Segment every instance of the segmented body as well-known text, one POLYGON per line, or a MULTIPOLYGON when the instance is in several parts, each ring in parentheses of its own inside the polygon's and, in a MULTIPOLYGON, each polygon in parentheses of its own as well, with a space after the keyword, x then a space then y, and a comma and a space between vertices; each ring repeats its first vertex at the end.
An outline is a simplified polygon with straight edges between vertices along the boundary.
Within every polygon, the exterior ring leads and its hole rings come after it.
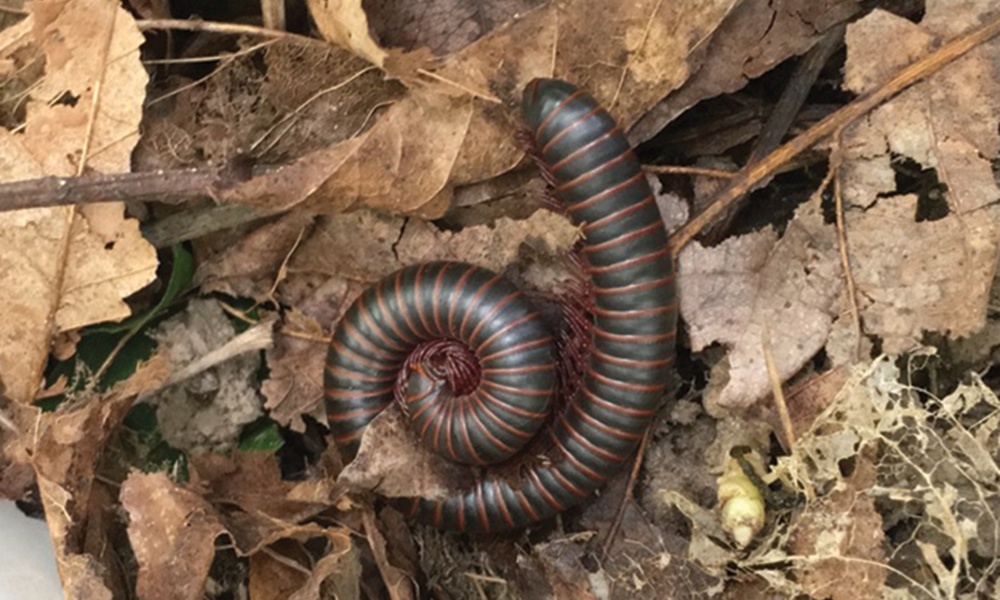
MULTIPOLYGON (((549 179, 574 222, 581 224, 585 237, 583 250, 592 280, 594 325, 591 350, 580 391, 551 427, 552 460, 525 467, 514 482, 489 476, 470 490, 441 501, 413 500, 409 509, 414 516, 449 530, 488 531, 516 528, 550 517, 586 498, 622 468, 654 416, 663 397, 674 358, 676 307, 672 261, 659 211, 636 157, 612 117, 587 93, 561 80, 539 79, 526 86, 522 109, 549 179)), ((439 378, 416 369, 405 382, 411 415, 420 409, 422 434, 443 452, 467 463, 487 463, 510 456, 543 423, 555 377, 550 361, 554 346, 542 320, 515 288, 490 272, 462 263, 434 263, 407 268, 385 279, 362 295, 339 324, 330 349, 325 380, 327 409, 336 442, 352 455, 366 425, 392 401, 395 382, 408 354, 439 336, 467 343, 482 367, 481 381, 467 403, 421 409, 423 400, 440 392, 439 378)))

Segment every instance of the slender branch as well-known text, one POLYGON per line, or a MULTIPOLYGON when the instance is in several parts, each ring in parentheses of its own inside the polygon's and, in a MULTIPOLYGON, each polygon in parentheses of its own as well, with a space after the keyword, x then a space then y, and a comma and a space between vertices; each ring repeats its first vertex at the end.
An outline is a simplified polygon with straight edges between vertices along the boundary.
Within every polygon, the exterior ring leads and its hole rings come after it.
MULTIPOLYGON (((98 174, 79 177, 59 177, 53 176, 0 184, 0 212, 32 208, 75 205, 122 200, 154 200, 160 202, 177 204, 197 198, 212 196, 218 191, 250 178, 251 173, 241 173, 240 169, 229 166, 224 168, 198 168, 104 175, 98 174)), ((253 176, 267 169, 253 169, 253 176)))

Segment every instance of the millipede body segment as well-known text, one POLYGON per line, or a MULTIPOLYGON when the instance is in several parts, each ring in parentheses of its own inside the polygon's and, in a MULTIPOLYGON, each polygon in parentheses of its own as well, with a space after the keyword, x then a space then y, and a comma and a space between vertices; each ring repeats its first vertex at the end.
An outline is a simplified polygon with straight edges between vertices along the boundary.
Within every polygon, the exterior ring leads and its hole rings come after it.
MULTIPOLYGON (((550 428, 553 455, 548 463, 527 465, 515 481, 488 476, 470 490, 439 501, 415 499, 409 504, 411 514, 440 527, 466 531, 493 531, 521 527, 549 517, 585 499, 621 469, 655 415, 667 386, 673 361, 677 312, 672 260, 663 223, 640 165, 614 120, 588 93, 562 80, 536 79, 526 86, 522 109, 547 177, 575 223, 581 224, 585 238, 583 248, 593 289, 593 339, 581 389, 550 428)), ((409 267, 387 277, 360 296, 338 325, 331 344, 325 374, 326 406, 335 441, 352 457, 365 428, 393 399, 396 390, 423 438, 441 453, 467 464, 485 464, 503 460, 517 452, 543 424, 555 383, 554 344, 548 328, 523 295, 509 283, 489 271, 464 263, 433 263, 409 267), (441 338, 465 346, 478 363, 478 382, 464 398, 452 397, 431 345, 441 338), (427 349, 428 359, 402 371, 411 353, 427 349)))

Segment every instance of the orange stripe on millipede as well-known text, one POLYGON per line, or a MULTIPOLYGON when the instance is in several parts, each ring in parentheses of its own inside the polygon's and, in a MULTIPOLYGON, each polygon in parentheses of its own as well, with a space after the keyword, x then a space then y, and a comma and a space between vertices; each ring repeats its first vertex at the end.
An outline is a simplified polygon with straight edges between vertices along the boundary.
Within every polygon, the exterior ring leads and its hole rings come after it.
POLYGON ((555 508, 557 512, 561 512, 565 510, 565 506, 556 499, 544 486, 538 473, 538 469, 531 469, 528 473, 529 476, 534 482, 539 491, 549 505, 555 508))
POLYGON ((525 431, 515 428, 506 421, 494 413, 489 407, 484 404, 482 407, 485 415, 500 427, 509 433, 523 439, 527 439, 531 437, 534 431, 525 431))
POLYGON ((561 422, 562 426, 576 442, 585 447, 592 453, 605 459, 617 464, 622 462, 628 458, 627 456, 620 456, 597 446, 591 442, 573 428, 565 418, 561 422))
POLYGON ((341 412, 332 415, 328 415, 328 420, 336 422, 339 422, 372 415, 380 412, 387 407, 383 404, 378 406, 369 408, 352 410, 353 411, 341 412))
POLYGON ((481 484, 476 486, 475 499, 476 507, 482 529, 488 533, 490 530, 490 525, 485 505, 483 489, 483 485, 481 484))
POLYGON ((459 412, 458 421, 460 428, 462 440, 466 447, 466 451, 473 459, 476 464, 482 464, 486 463, 475 449, 472 441, 472 437, 469 431, 469 415, 473 412, 467 404, 463 403, 460 408, 459 412))
POLYGON ((665 341, 676 338, 676 331, 672 331, 659 334, 644 335, 622 334, 615 334, 604 330, 600 328, 594 328, 594 336, 614 342, 625 343, 634 343, 638 344, 653 343, 661 341, 665 341))
POLYGON ((425 331, 429 334, 433 334, 434 330, 429 324, 424 313, 424 303, 422 279, 427 264, 425 263, 419 266, 415 274, 414 281, 414 288, 416 296, 415 301, 418 317, 425 331))
POLYGON ((552 394, 552 389, 539 390, 523 389, 501 384, 485 379, 480 383, 485 387, 493 389, 531 397, 544 397, 552 394))
POLYGON ((513 518, 506 504, 506 500, 503 494, 502 488, 500 483, 497 479, 493 479, 492 481, 494 489, 494 497, 497 498, 497 503, 503 518, 506 524, 509 528, 513 528, 515 525, 513 518))
POLYGON ((553 441, 560 451, 562 458, 573 464, 573 466, 584 473, 589 478, 597 483, 601 483, 607 481, 608 477, 602 475, 586 465, 579 460, 557 439, 553 436, 553 441))
POLYGON ((614 136, 620 134, 620 130, 617 125, 610 130, 587 143, 572 152, 561 160, 549 167, 550 172, 554 174, 566 166, 572 161, 589 152, 596 146, 610 139, 614 136))
POLYGON ((497 405, 503 410, 520 416, 535 419, 545 418, 548 414, 544 412, 529 411, 504 401, 500 399, 484 389, 480 388, 482 395, 490 400, 490 403, 497 405))
MULTIPOLYGON (((469 318, 475 311, 475 310, 482 301, 482 297, 501 279, 501 275, 496 275, 482 285, 469 302, 466 308, 466 313, 462 320, 458 330, 458 337, 461 339, 470 339, 465 336, 464 332, 469 318)), ((488 315, 482 320, 484 321, 492 316, 496 311, 498 307, 494 307, 488 315)))
POLYGON ((530 519, 534 521, 539 521, 540 517, 531 504, 523 490, 516 490, 515 493, 519 503, 526 514, 528 514, 530 519))
MULTIPOLYGON (((509 454, 514 452, 515 449, 506 444, 501 440, 492 434, 480 418, 478 412, 472 408, 469 409, 469 417, 476 422, 478 430, 495 446, 500 448, 504 452, 509 454)), ((478 408, 483 408, 482 406, 478 406, 478 408)))
MULTIPOLYGON (((399 359, 400 351, 392 351, 377 345, 360 331, 351 321, 346 319, 341 321, 341 324, 345 329, 348 334, 348 338, 359 343, 366 349, 379 356, 378 359, 396 363, 399 359)), ((391 367, 390 365, 383 365, 382 368, 391 367)))
POLYGON ((569 407, 573 412, 590 426, 612 437, 626 441, 637 441, 642 438, 642 433, 638 434, 607 425, 583 411, 578 403, 574 403, 569 407))
POLYGON ((671 276, 636 284, 630 284, 625 286, 614 288, 602 288, 595 290, 595 295, 602 296, 611 296, 625 294, 632 294, 645 291, 659 287, 673 285, 676 276, 672 275, 671 276))
POLYGON ((490 346, 495 339, 513 329, 514 328, 519 326, 535 317, 534 313, 529 313, 505 325, 497 331, 481 344, 480 343, 479 348, 485 348, 490 346))
POLYGON ((490 368, 486 369, 482 369, 481 373, 492 375, 513 374, 517 374, 548 371, 551 371, 555 368, 550 364, 540 364, 536 365, 529 365, 518 367, 490 368))
POLYGON ((390 338, 375 322, 364 303, 358 305, 358 313, 369 328, 385 346, 397 351, 404 352, 408 349, 406 346, 390 338))
POLYGON ((670 255, 671 250, 669 246, 664 246, 662 249, 652 253, 643 255, 602 267, 590 267, 589 272, 597 274, 601 274, 613 272, 618 270, 627 269, 670 255))
MULTIPOLYGON (((481 363, 490 362, 506 356, 539 346, 548 344, 552 342, 551 336, 545 336, 545 337, 534 340, 513 346, 506 349, 495 352, 485 356, 479 357, 481 363)), ((484 344, 480 346, 486 346, 484 344)))
POLYGON ((339 355, 346 355, 349 360, 371 369, 382 371, 390 370, 393 366, 380 363, 374 360, 364 356, 358 353, 349 347, 342 344, 336 340, 331 341, 331 347, 334 352, 339 355))
POLYGON ((582 490, 566 478, 557 468, 549 469, 550 474, 566 489, 570 491, 570 493, 579 498, 586 497, 588 494, 582 490))
POLYGON ((588 222, 582 228, 585 234, 605 227, 615 223, 619 222, 623 219, 651 206, 655 206, 655 200, 651 194, 647 194, 641 201, 628 205, 621 209, 606 215, 596 220, 588 222))
POLYGON ((607 385, 617 389, 651 393, 661 391, 665 386, 665 384, 649 385, 638 384, 620 381, 610 378, 599 373, 592 369, 589 369, 587 374, 607 385))
POLYGON ((641 409, 623 406, 601 398, 589 390, 583 390, 583 394, 592 402, 596 405, 607 410, 621 414, 634 417, 645 418, 652 417, 658 411, 655 409, 641 409))
POLYGON ((613 169, 620 162, 632 156, 632 153, 627 151, 614 158, 582 174, 570 181, 562 183, 556 188, 561 192, 566 192, 579 185, 586 182, 608 170, 613 169))
POLYGON ((403 270, 398 270, 394 280, 394 292, 400 311, 399 311, 408 329, 411 334, 411 338, 415 338, 419 337, 413 322, 410 317, 408 309, 403 299, 401 278, 402 276, 403 270))
POLYGON ((630 368, 654 368, 667 366, 674 362, 674 357, 651 360, 629 359, 613 356, 602 351, 597 348, 591 348, 591 354, 596 357, 600 357, 600 360, 618 366, 630 368))
POLYGON ((572 214, 590 208, 594 205, 612 197, 624 189, 641 181, 645 184, 645 178, 641 171, 628 179, 617 184, 611 187, 596 193, 590 197, 567 206, 567 210, 572 214))
POLYGON ((471 343, 478 335, 483 326, 490 322, 501 309, 514 299, 521 296, 520 292, 514 292, 501 299, 491 310, 487 315, 483 317, 473 331, 466 337, 464 333, 465 322, 472 311, 468 311, 466 317, 463 321, 460 331, 462 337, 471 343))
POLYGON ((600 115, 603 110, 598 105, 591 110, 578 117, 568 124, 561 130, 547 141, 540 151, 543 156, 548 153, 552 146, 559 142, 575 128, 582 123, 590 119, 600 115))
POLYGON ((660 314, 667 314, 676 312, 674 308, 668 305, 650 308, 627 311, 601 309, 597 307, 591 308, 591 312, 600 317, 611 320, 626 320, 645 317, 651 317, 660 314))
POLYGON ((404 343, 414 344, 418 341, 411 335, 411 332, 404 332, 398 325, 392 311, 389 310, 384 298, 383 287, 380 282, 375 289, 376 301, 382 314, 383 318, 396 336, 403 340, 404 343))
POLYGON ((440 298, 440 293, 444 276, 449 267, 450 263, 446 263, 441 268, 436 276, 432 292, 432 306, 434 321, 436 328, 436 333, 439 335, 443 334, 445 330, 441 324, 439 310, 441 305, 440 298))
POLYGON ((584 95, 584 91, 579 89, 556 105, 556 106, 543 121, 539 124, 534 133, 534 137, 536 140, 540 139, 542 132, 551 122, 557 115, 576 99, 584 95))
POLYGON ((461 295, 470 277, 481 269, 477 267, 473 267, 466 270, 460 277, 454 288, 450 291, 451 297, 450 305, 448 313, 448 333, 455 336, 457 332, 453 323, 455 312, 458 307, 458 299, 461 295))
POLYGON ((458 530, 463 532, 466 528, 465 503, 464 498, 460 498, 458 502, 457 501, 458 507, 457 514, 458 530))
POLYGON ((663 226, 658 221, 644 227, 623 234, 619 236, 598 244, 586 244, 583 251, 588 254, 604 251, 608 249, 644 236, 644 235, 658 231, 662 231, 663 226))

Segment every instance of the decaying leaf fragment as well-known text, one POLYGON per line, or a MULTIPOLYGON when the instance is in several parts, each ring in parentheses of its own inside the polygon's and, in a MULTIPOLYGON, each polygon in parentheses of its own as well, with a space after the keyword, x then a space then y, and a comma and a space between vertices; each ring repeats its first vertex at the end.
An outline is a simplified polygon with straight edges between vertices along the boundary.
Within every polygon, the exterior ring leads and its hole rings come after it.
MULTIPOLYGON (((48 175, 71 175, 90 169, 106 172, 128 172, 131 150, 137 139, 148 75, 139 59, 139 46, 144 42, 131 16, 114 0, 84 0, 73 2, 32 2, 27 18, 0 33, 0 59, 37 61, 45 66, 39 81, 29 83, 23 132, 0 134, 0 181, 12 181, 48 175), (107 41, 97 51, 93 40, 107 41), (60 98, 73 98, 74 102, 55 102, 60 98)), ((13 316, 0 322, 0 373, 9 396, 19 402, 31 402, 38 388, 51 337, 55 333, 102 321, 117 321, 131 314, 123 299, 154 279, 157 262, 154 249, 144 241, 134 220, 124 218, 122 204, 114 203, 77 211, 70 208, 39 209, 0 214, 0 301, 13 316)))
MULTIPOLYGON (((885 104, 846 132, 840 142, 845 154, 843 177, 846 227, 853 271, 865 330, 882 338, 885 352, 896 353, 915 347, 924 331, 946 332, 953 337, 967 336, 983 327, 989 291, 996 270, 1000 243, 1000 192, 989 161, 1000 156, 1000 135, 995 124, 1000 120, 1000 41, 994 39, 885 104), (894 166, 907 160, 934 172, 941 183, 938 217, 920 217, 922 199, 897 193, 894 166)), ((858 93, 869 92, 901 67, 931 51, 939 40, 959 33, 991 15, 988 3, 967 5, 957 12, 952 2, 928 0, 926 15, 919 25, 879 10, 847 29, 848 60, 845 69, 845 86, 858 93)))
POLYGON ((68 599, 112 598, 116 588, 109 589, 100 574, 109 568, 98 559, 113 560, 113 552, 95 556, 89 550, 107 543, 101 536, 107 535, 100 527, 86 528, 86 524, 101 522, 100 516, 106 508, 106 495, 100 496, 104 484, 96 479, 95 470, 108 440, 119 426, 139 393, 158 387, 168 376, 167 362, 161 357, 156 357, 139 367, 133 376, 103 396, 90 396, 58 411, 39 415, 30 436, 26 432, 16 440, 25 445, 35 471, 65 593, 68 599), (95 495, 103 500, 94 502, 95 495))
POLYGON ((765 332, 780 376, 785 380, 794 374, 824 346, 836 314, 835 303, 842 287, 835 235, 832 226, 824 224, 817 197, 801 208, 782 236, 769 229, 728 240, 713 248, 705 248, 697 243, 690 244, 679 257, 679 290, 682 315, 689 327, 692 348, 697 352, 717 341, 729 347, 727 358, 715 368, 705 398, 706 408, 712 413, 749 406, 771 391, 763 356, 763 341, 765 332))
POLYGON ((196 600, 203 596, 205 583, 215 552, 215 541, 225 530, 213 508, 200 496, 175 484, 163 473, 142 474, 134 473, 122 484, 121 497, 122 506, 129 514, 129 537, 139 565, 136 591, 141 597, 153 600, 196 600))
POLYGON ((807 506, 802 514, 797 515, 789 544, 791 551, 807 558, 797 568, 804 592, 839 600, 875 600, 883 597, 886 575, 883 523, 872 496, 866 490, 875 483, 875 468, 865 457, 859 457, 852 477, 842 480, 837 487, 821 499, 807 506))
POLYGON ((312 2, 311 7, 324 36, 410 83, 407 94, 379 103, 377 97, 358 111, 379 108, 369 129, 332 147, 317 150, 299 160, 301 166, 287 165, 285 173, 302 172, 297 176, 270 174, 226 192, 225 196, 269 206, 296 206, 330 214, 361 205, 389 212, 432 218, 441 216, 450 207, 456 186, 485 181, 517 166, 525 154, 515 139, 521 88, 530 78, 558 76, 587 86, 626 126, 689 76, 692 57, 736 3, 732 0, 621 3, 580 0, 547 3, 523 18, 516 18, 432 66, 427 60, 429 52, 415 40, 415 50, 404 54, 378 45, 372 38, 370 7, 354 0, 347 2, 312 2), (282 191, 267 193, 280 184, 282 191))

